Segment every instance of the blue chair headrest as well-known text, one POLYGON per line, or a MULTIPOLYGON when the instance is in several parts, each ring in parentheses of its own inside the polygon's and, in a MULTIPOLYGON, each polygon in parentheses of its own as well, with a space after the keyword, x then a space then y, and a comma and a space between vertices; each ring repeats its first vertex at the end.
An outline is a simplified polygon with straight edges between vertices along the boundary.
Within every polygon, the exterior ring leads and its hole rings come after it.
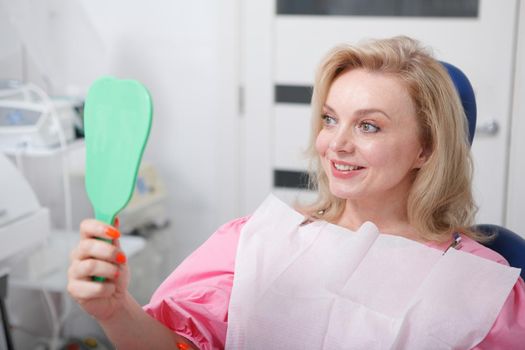
MULTIPOLYGON (((525 279, 525 256, 523 253, 525 250, 525 239, 513 232, 503 227, 496 225, 475 225, 476 231, 489 235, 496 234, 491 241, 484 243, 484 245, 499 253, 508 261, 511 266, 521 268, 521 277, 525 279)), ((468 121, 469 137, 470 144, 472 144, 475 132, 477 115, 475 95, 472 86, 464 73, 458 68, 446 62, 440 62, 446 69, 454 84, 458 93, 468 121)))
POLYGON ((476 101, 473 88, 466 75, 457 67, 447 62, 439 61, 445 67, 457 90, 465 112, 468 121, 469 143, 472 144, 475 132, 477 115, 476 101))
POLYGON ((523 254, 525 247, 525 239, 513 232, 503 227, 497 225, 483 224, 474 226, 478 232, 488 235, 496 235, 493 240, 487 243, 484 243, 484 245, 501 254, 508 262, 511 266, 521 268, 521 277, 525 279, 525 255, 523 254))

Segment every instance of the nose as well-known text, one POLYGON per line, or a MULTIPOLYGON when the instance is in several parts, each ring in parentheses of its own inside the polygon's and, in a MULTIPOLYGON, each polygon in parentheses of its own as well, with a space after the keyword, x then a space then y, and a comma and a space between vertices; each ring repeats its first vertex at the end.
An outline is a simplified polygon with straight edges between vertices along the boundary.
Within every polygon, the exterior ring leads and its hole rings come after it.
POLYGON ((334 152, 344 152, 349 153, 353 151, 355 145, 352 138, 352 131, 345 128, 340 128, 333 136, 333 137, 329 144, 329 148, 334 152))

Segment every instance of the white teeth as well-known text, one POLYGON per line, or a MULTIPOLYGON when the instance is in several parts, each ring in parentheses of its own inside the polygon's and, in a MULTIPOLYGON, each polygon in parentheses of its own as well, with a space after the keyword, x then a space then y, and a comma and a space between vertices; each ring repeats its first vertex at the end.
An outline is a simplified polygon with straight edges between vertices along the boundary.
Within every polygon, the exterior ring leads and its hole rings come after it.
POLYGON ((360 168, 359 166, 353 165, 340 164, 334 163, 334 165, 337 170, 344 171, 349 171, 356 170, 360 168))

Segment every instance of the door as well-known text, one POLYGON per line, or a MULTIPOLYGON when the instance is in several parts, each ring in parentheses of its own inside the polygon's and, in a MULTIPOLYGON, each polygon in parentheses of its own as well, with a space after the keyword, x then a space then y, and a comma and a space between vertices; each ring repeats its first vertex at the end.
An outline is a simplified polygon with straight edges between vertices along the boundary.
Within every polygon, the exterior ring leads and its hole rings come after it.
POLYGON ((511 106, 513 63, 518 0, 500 1, 458 0, 422 2, 417 0, 379 1, 340 0, 322 1, 277 0, 264 2, 243 2, 242 8, 243 82, 245 91, 243 164, 242 205, 246 212, 252 211, 270 191, 291 202, 303 195, 309 196, 308 192, 300 188, 305 182, 304 173, 308 165, 303 155, 308 139, 310 112, 308 101, 316 67, 324 54, 336 44, 344 42, 355 43, 363 39, 406 35, 419 40, 432 48, 436 57, 460 67, 471 80, 476 94, 478 106, 478 130, 472 148, 475 166, 474 191, 479 208, 477 223, 504 224, 508 154, 508 135, 511 106))

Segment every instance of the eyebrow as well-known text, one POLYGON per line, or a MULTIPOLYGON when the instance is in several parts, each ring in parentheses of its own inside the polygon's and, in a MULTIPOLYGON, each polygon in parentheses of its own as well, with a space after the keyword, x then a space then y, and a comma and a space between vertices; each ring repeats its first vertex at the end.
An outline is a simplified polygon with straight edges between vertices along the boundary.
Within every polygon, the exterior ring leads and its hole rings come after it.
MULTIPOLYGON (((381 109, 373 108, 368 108, 364 109, 361 109, 356 111, 355 114, 359 115, 360 116, 364 116, 369 114, 378 113, 382 114, 389 119, 391 119, 389 115, 382 110, 381 109)), ((335 110, 326 104, 324 104, 323 107, 324 108, 333 113, 335 113, 335 110)))

